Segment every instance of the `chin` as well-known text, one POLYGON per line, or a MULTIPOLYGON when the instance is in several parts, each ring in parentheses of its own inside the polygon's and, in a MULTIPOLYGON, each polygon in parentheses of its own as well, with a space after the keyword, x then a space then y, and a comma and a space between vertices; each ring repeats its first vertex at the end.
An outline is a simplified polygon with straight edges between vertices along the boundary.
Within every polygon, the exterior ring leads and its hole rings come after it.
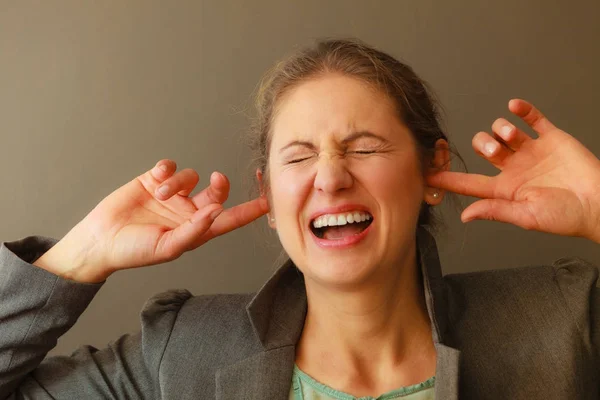
POLYGON ((346 287, 354 287, 367 281, 369 277, 373 275, 375 267, 372 262, 368 262, 359 260, 350 261, 343 257, 338 257, 337 259, 331 260, 320 260, 317 262, 307 262, 312 267, 301 269, 306 278, 316 282, 321 285, 343 288, 346 287))

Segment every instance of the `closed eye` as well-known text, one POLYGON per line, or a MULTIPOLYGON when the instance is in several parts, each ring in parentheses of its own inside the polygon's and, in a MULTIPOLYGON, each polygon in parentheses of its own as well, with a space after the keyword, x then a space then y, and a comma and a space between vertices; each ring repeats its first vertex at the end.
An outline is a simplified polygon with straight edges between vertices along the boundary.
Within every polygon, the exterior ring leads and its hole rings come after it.
POLYGON ((303 157, 305 158, 300 158, 291 160, 286 163, 291 164, 299 163, 303 161, 307 160, 311 157, 303 157))
POLYGON ((372 154, 376 152, 375 150, 356 150, 358 151, 353 151, 350 153, 359 154, 372 154))

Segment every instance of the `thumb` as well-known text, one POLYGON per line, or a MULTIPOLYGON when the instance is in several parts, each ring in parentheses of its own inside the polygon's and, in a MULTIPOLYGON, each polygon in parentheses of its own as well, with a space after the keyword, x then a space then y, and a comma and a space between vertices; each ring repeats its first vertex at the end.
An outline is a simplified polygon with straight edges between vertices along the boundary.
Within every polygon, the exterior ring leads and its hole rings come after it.
POLYGON ((483 199, 475 202, 470 205, 462 212, 461 219, 464 223, 469 222, 476 219, 498 221, 512 224, 527 229, 531 229, 534 223, 532 216, 527 207, 526 202, 513 201, 501 199, 483 199))
POLYGON ((222 204, 214 203, 201 208, 194 213, 192 217, 174 229, 165 233, 163 237, 162 256, 172 260, 178 257, 183 253, 194 249, 203 243, 199 239, 211 226, 214 221, 223 210, 222 204))

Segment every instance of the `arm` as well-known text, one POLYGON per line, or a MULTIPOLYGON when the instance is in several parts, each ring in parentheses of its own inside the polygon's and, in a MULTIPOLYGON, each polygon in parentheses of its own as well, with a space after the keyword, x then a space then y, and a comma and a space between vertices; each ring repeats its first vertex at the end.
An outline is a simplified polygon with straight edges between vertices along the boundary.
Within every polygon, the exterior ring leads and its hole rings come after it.
POLYGON ((158 368, 177 314, 181 306, 191 295, 187 291, 171 292, 157 296, 147 303, 142 314, 142 328, 139 334, 122 336, 101 350, 85 345, 69 356, 43 358, 56 345, 57 339, 72 326, 91 301, 102 285, 77 282, 60 277, 31 264, 57 242, 53 239, 34 236, 15 242, 5 243, 0 246, 0 399, 33 398, 153 398, 158 392, 158 368))

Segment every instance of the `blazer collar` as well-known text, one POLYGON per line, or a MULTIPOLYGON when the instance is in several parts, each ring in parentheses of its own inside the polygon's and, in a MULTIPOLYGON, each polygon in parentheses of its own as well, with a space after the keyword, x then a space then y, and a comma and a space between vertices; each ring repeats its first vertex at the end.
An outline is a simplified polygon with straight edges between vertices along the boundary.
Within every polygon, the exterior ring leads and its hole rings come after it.
MULTIPOLYGON (((292 370, 295 357, 295 347, 303 328, 307 307, 306 295, 303 275, 289 259, 285 264, 276 271, 247 305, 246 310, 256 336, 263 345, 264 351, 223 369, 217 374, 217 392, 220 399, 247 398, 287 398, 291 382, 292 370), (263 382, 257 386, 243 380, 251 378, 253 382, 263 382)), ((460 352, 444 343, 448 327, 448 297, 442 274, 436 242, 432 235, 420 226, 417 232, 417 258, 422 272, 424 293, 428 312, 432 327, 432 335, 437 354, 435 398, 454 399, 458 397, 458 376, 460 352)))

